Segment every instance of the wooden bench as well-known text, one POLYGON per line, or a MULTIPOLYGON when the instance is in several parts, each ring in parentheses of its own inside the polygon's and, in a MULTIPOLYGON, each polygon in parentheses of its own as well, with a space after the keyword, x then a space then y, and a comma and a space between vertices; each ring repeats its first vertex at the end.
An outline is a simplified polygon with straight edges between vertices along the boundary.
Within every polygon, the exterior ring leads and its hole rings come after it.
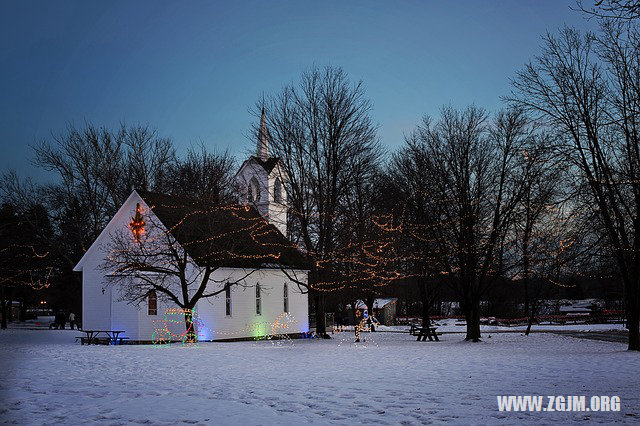
POLYGON ((439 341, 438 334, 436 331, 438 327, 416 327, 417 335, 417 341, 426 341, 427 339, 430 341, 439 341))
POLYGON ((118 345, 123 344, 123 341, 129 340, 129 337, 119 337, 115 338, 111 337, 94 337, 89 343, 89 339, 85 336, 76 336, 75 339, 76 342, 80 341, 81 345, 90 344, 118 345))
POLYGON ((121 330, 81 330, 86 334, 83 336, 76 336, 76 342, 79 340, 82 345, 87 344, 87 345, 94 344, 115 345, 122 344, 124 341, 129 339, 128 337, 120 336, 125 331, 121 330))

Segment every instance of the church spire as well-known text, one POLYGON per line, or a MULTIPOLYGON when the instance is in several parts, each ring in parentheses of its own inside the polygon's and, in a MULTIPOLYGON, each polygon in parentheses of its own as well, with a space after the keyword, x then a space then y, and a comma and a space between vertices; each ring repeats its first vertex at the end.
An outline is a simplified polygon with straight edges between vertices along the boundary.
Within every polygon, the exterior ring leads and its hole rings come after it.
POLYGON ((264 107, 262 109, 260 125, 258 132, 257 149, 257 155, 260 160, 265 161, 269 158, 268 133, 266 123, 266 119, 264 107))

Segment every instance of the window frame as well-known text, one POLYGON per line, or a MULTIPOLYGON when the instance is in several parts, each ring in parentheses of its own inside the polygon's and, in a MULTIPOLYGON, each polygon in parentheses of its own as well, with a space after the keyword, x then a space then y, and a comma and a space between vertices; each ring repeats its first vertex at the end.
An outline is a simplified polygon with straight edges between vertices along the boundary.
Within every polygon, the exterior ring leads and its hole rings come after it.
POLYGON ((231 290, 231 286, 227 283, 225 290, 225 316, 230 317, 232 316, 232 305, 231 290))
POLYGON ((286 283, 284 283, 283 292, 283 308, 284 308, 283 312, 285 313, 289 313, 289 303, 288 284, 286 283))
POLYGON ((261 197, 260 184, 254 175, 252 176, 248 183, 247 188, 247 201, 250 203, 254 203, 259 202, 261 197))
POLYGON ((158 302, 156 290, 152 289, 148 291, 147 300, 147 316, 157 316, 158 308, 158 302), (154 307, 152 309, 152 300, 153 302, 154 307))
POLYGON ((274 183, 274 190, 273 188, 274 194, 274 203, 278 203, 278 204, 282 203, 282 183, 280 178, 276 176, 276 179, 274 183))
POLYGON ((256 299, 256 306, 255 304, 256 311, 256 315, 261 317, 262 313, 262 305, 261 288, 260 283, 257 283, 256 286, 256 295, 255 293, 256 299))

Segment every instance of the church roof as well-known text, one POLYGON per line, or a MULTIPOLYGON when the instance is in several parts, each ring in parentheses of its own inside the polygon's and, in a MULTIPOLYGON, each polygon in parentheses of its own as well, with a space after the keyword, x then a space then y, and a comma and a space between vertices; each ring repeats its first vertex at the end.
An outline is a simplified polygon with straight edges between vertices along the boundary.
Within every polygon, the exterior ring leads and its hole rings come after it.
POLYGON ((239 170, 236 175, 240 173, 248 162, 252 161, 256 163, 262 167, 268 174, 277 166, 280 160, 280 157, 271 157, 266 160, 262 160, 256 156, 252 156, 245 160, 242 164, 238 170, 239 170))
POLYGON ((296 269, 309 269, 308 259, 273 225, 269 224, 253 207, 236 205, 213 206, 187 198, 144 191, 136 191, 171 234, 199 266, 232 267, 255 269, 279 266, 296 269))
POLYGON ((269 173, 273 170, 280 160, 280 158, 278 157, 271 157, 266 160, 263 160, 257 157, 250 157, 254 160, 260 165, 269 173))

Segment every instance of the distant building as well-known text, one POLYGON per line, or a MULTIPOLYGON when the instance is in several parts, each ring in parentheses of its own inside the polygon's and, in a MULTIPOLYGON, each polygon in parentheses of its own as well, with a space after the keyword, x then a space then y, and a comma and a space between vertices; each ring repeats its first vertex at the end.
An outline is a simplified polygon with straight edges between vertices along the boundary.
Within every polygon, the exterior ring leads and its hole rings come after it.
MULTIPOLYGON (((373 316, 377 319, 380 324, 387 325, 394 325, 396 320, 396 316, 397 298, 385 298, 383 299, 375 299, 373 305, 373 316)), ((367 305, 361 300, 356 301, 356 308, 364 312, 365 311, 370 315, 367 305)))

